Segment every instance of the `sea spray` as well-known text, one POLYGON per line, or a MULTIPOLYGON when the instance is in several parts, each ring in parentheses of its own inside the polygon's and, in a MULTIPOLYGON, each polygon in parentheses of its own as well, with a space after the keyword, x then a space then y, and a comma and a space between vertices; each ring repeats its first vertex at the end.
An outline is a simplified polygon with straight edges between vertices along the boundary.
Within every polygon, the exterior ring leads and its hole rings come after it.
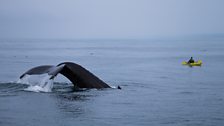
POLYGON ((43 74, 41 75, 26 75, 22 78, 17 81, 17 83, 25 84, 30 85, 25 89, 23 90, 27 91, 40 92, 51 92, 53 87, 53 79, 50 79, 51 76, 47 74, 43 74))

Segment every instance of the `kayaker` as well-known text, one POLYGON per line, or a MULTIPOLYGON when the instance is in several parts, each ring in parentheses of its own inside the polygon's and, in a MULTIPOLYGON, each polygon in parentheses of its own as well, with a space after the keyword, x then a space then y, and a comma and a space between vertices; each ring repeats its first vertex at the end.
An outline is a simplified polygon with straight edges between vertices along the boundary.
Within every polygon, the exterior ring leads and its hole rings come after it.
POLYGON ((190 63, 194 63, 193 57, 192 56, 188 62, 188 65, 190 63))

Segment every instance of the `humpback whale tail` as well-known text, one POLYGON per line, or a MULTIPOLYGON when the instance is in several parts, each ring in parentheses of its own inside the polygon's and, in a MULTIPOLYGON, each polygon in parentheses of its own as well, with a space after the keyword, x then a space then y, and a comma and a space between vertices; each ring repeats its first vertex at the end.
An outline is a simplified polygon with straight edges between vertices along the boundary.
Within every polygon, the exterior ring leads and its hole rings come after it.
POLYGON ((59 73, 63 75, 71 81, 75 87, 82 88, 98 88, 96 89, 105 88, 109 88, 111 87, 96 76, 81 66, 75 63, 69 62, 63 62, 65 63, 61 63, 56 66, 50 65, 44 65, 35 67, 29 70, 20 76, 20 80, 21 79, 26 75, 35 75, 42 74, 46 73, 51 76, 50 79, 52 79, 58 75, 59 73))

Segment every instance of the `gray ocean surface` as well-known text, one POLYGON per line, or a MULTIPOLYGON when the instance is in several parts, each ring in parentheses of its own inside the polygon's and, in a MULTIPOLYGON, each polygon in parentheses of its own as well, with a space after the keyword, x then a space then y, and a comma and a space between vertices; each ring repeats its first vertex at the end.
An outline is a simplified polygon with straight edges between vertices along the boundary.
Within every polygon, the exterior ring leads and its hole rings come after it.
POLYGON ((109 126, 122 126, 126 125, 131 126, 224 126, 224 70, 223 66, 224 62, 224 37, 205 37, 207 38, 193 39, 153 40, 82 40, 44 39, 0 39, 0 126, 40 126, 44 125, 59 126, 70 126, 79 125, 98 126, 102 125, 109 126), (65 77, 60 76, 55 79, 52 92, 47 93, 26 91, 27 85, 15 83, 18 79, 20 75, 30 68, 41 65, 55 65, 66 61, 74 62, 81 65, 112 86, 121 86, 123 90, 113 89, 106 89, 98 90, 94 89, 79 91, 74 90, 72 84, 65 77), (202 60, 204 64, 200 67, 190 67, 181 65, 181 61, 187 61, 192 55, 195 60, 202 60))

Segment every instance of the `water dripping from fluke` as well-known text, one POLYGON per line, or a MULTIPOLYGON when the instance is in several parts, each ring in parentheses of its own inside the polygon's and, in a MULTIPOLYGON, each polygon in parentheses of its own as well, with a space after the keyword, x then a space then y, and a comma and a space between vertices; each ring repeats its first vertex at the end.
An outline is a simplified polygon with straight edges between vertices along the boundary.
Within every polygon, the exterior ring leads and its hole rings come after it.
POLYGON ((24 89, 25 91, 38 92, 52 92, 53 84, 53 79, 49 79, 52 77, 50 75, 46 74, 43 74, 39 75, 26 75, 22 78, 17 81, 17 83, 24 84, 28 85, 28 87, 24 89))

